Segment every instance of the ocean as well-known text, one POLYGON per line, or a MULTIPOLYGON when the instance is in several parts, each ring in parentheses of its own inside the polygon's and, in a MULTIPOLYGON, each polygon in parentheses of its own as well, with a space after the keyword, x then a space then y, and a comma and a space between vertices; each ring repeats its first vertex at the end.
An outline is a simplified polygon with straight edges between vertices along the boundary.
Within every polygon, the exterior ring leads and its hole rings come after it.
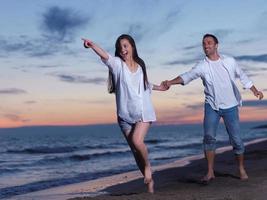
MULTIPOLYGON (((67 126, 51 126, 8 128, 0 129, 0 199, 4 199, 13 196, 64 185, 86 181, 134 170, 138 170, 136 164, 129 148, 117 124, 109 125, 67 126)), ((200 154, 202 153, 202 140, 203 130, 201 124, 194 124, 190 125, 152 125, 147 136, 145 141, 149 151, 149 156, 152 166, 169 163, 184 157, 200 154)), ((241 123, 242 135, 245 142, 255 139, 262 138, 267 136, 267 128, 256 128, 259 126, 267 124, 267 122, 249 122, 241 123)), ((220 124, 217 134, 217 147, 229 146, 228 136, 223 125, 220 124)))

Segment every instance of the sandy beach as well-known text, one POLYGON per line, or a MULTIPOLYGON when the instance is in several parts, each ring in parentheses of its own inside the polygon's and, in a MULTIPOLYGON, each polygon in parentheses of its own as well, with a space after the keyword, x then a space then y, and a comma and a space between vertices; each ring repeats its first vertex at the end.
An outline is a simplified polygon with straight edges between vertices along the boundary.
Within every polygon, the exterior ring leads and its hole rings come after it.
POLYGON ((206 164, 202 154, 185 158, 169 164, 153 167, 153 173, 155 184, 155 194, 152 195, 147 193, 143 181, 141 174, 137 171, 130 172, 81 183, 58 187, 22 195, 15 196, 9 199, 15 200, 18 199, 22 200, 37 199, 42 200, 46 199, 53 200, 116 200, 142 200, 159 200, 164 199, 169 200, 173 199, 192 200, 265 200, 267 195, 267 138, 256 140, 246 143, 246 168, 250 179, 246 181, 239 180, 236 162, 230 146, 218 149, 215 164, 215 171, 216 179, 207 185, 200 182, 200 178, 206 173, 206 164))
POLYGON ((232 152, 227 149, 220 149, 224 152, 217 155, 215 169, 216 179, 207 185, 202 184, 199 180, 205 172, 206 167, 204 159, 196 160, 186 166, 166 169, 154 173, 154 178, 156 183, 155 188, 156 192, 152 195, 145 192, 145 189, 142 184, 142 180, 140 179, 104 189, 110 194, 91 198, 90 197, 76 198, 71 200, 79 200, 84 199, 93 200, 129 200, 138 199, 147 200, 151 199, 156 200, 172 200, 176 199, 187 200, 265 200, 267 195, 267 140, 256 143, 247 145, 246 152, 246 167, 250 180, 244 181, 239 180, 235 159, 232 152))

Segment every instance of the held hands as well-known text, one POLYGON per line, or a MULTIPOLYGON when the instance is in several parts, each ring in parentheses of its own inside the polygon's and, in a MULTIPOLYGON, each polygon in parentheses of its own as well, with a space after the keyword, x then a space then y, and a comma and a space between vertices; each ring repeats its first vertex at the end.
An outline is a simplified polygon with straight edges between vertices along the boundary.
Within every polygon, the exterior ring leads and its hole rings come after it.
POLYGON ((161 91, 165 91, 169 89, 169 87, 166 87, 165 83, 164 85, 164 81, 160 83, 162 84, 159 85, 159 90, 161 91))
POLYGON ((170 81, 166 80, 165 81, 161 81, 163 82, 161 83, 164 87, 169 89, 171 86, 171 85, 170 81))
POLYGON ((162 81, 160 85, 158 86, 158 90, 163 91, 165 91, 169 89, 170 87, 170 86, 167 82, 169 81, 165 80, 167 81, 162 81))
POLYGON ((84 42, 84 47, 87 48, 92 48, 93 44, 93 42, 87 39, 82 38, 82 39, 84 42))

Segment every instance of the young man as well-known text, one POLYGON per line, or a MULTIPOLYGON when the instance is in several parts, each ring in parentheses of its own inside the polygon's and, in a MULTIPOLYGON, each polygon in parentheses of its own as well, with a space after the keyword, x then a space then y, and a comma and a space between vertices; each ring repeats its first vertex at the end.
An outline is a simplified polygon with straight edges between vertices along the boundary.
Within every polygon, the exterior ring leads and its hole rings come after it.
POLYGON ((201 180, 207 182, 215 178, 214 171, 214 161, 216 145, 216 131, 221 117, 223 118, 233 149, 238 161, 240 178, 242 180, 249 179, 244 167, 244 145, 240 133, 238 105, 241 105, 241 96, 234 82, 235 78, 239 78, 244 88, 250 89, 257 98, 262 99, 263 97, 263 93, 257 90, 251 81, 238 65, 233 57, 218 54, 218 40, 213 34, 205 34, 202 41, 203 49, 206 56, 204 60, 201 61, 189 71, 171 80, 164 81, 165 88, 167 88, 174 84, 179 84, 186 85, 191 81, 200 77, 203 81, 205 97, 205 110, 203 126, 204 126, 204 136, 203 140, 205 156, 207 160, 208 170, 207 174, 201 180))

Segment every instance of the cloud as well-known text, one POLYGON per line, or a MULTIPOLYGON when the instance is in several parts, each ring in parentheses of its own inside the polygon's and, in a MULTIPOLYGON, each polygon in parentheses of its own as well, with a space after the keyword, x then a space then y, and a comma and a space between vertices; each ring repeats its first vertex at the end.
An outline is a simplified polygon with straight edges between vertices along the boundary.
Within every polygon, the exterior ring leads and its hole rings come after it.
POLYGON ((41 65, 36 67, 40 68, 44 68, 42 69, 51 68, 55 68, 59 66, 53 65, 41 65))
POLYGON ((246 107, 267 107, 267 100, 246 100, 248 101, 243 101, 243 106, 246 107))
POLYGON ((128 30, 125 32, 127 33, 133 37, 135 41, 140 41, 143 37, 147 31, 144 26, 141 25, 141 23, 137 23, 135 24, 130 24, 128 30))
POLYGON ((56 75, 61 81, 73 83, 85 83, 94 84, 98 84, 98 85, 103 83, 107 81, 105 78, 98 77, 96 78, 88 78, 84 76, 69 75, 63 74, 59 74, 57 75, 56 75))
POLYGON ((110 99, 105 98, 107 99, 100 98, 102 99, 94 100, 78 99, 62 99, 62 101, 67 102, 72 102, 82 104, 101 104, 99 105, 103 104, 101 105, 105 104, 110 103, 110 99))
MULTIPOLYGON (((126 25, 127 28, 125 32, 133 37, 136 41, 140 41, 144 38, 151 40, 151 38, 157 38, 167 32, 170 31, 175 24, 179 18, 180 13, 180 8, 178 5, 177 7, 173 6, 170 10, 165 11, 164 15, 161 17, 151 17, 151 14, 148 18, 145 22, 146 23, 138 21, 134 23, 132 18, 128 25, 126 25)), ((151 6, 149 6, 149 10, 145 11, 146 12, 152 11, 150 10, 151 6)), ((153 1, 154 6, 155 6, 155 2, 153 1)))
POLYGON ((26 101, 23 103, 28 104, 34 104, 38 102, 31 100, 30 101, 26 101))
POLYGON ((32 57, 38 57, 54 55, 58 53, 68 54, 67 55, 71 54, 75 55, 75 52, 74 52, 68 48, 67 44, 73 41, 77 32, 85 26, 90 21, 90 17, 86 17, 79 14, 73 10, 65 8, 60 8, 55 6, 49 8, 45 11, 41 17, 41 28, 43 32, 40 38, 31 38, 25 35, 21 35, 17 37, 7 38, 0 38, 0 56, 7 56, 11 53, 20 53, 25 54, 32 57))
MULTIPOLYGON (((267 100, 246 100, 248 101, 243 101, 243 107, 267 107, 267 100)), ((189 105, 185 105, 185 107, 193 110, 201 110, 199 109, 203 110, 203 103, 197 103, 199 104, 189 105)))
POLYGON ((5 114, 4 117, 14 122, 27 122, 31 120, 28 119, 23 119, 19 116, 15 114, 5 114))
POLYGON ((193 65, 197 63, 198 62, 203 59, 203 56, 200 54, 196 56, 194 56, 194 58, 180 60, 180 59, 173 60, 166 63, 163 64, 165 65, 189 65, 187 64, 193 65))
POLYGON ((234 57, 238 60, 243 61, 249 61, 258 62, 262 62, 267 63, 267 54, 262 54, 260 55, 246 55, 234 57))
POLYGON ((81 15, 69 8, 62 8, 55 6, 48 8, 43 15, 42 22, 42 27, 45 31, 48 37, 53 38, 59 41, 69 41, 73 40, 73 38, 76 32, 77 31, 84 26, 89 22, 89 18, 81 15))
POLYGON ((185 65, 192 64, 196 63, 197 59, 187 59, 183 60, 174 60, 163 64, 168 65, 185 65))
POLYGON ((155 30, 153 30, 156 34, 157 38, 159 36, 158 34, 162 35, 167 32, 170 31, 180 18, 181 10, 182 9, 178 6, 174 6, 166 15, 161 18, 160 22, 156 22, 158 23, 153 26, 155 27, 151 27, 155 30))
POLYGON ((255 41, 255 39, 243 39, 245 40, 240 40, 235 43, 239 44, 247 44, 255 41))
POLYGON ((233 33, 234 31, 235 30, 225 29, 216 29, 218 30, 214 30, 210 32, 210 33, 214 35, 218 38, 219 42, 228 36, 228 35, 233 33))
POLYGON ((260 15, 257 25, 257 29, 261 30, 262 33, 265 33, 266 32, 267 24, 266 20, 267 16, 267 11, 265 11, 260 15))
POLYGON ((166 27, 167 28, 171 26, 176 23, 178 18, 179 18, 181 12, 180 7, 176 6, 178 7, 174 7, 169 13, 168 12, 164 20, 165 21, 164 25, 165 23, 166 27))
POLYGON ((190 105, 186 105, 186 108, 188 108, 192 110, 201 110, 199 109, 203 110, 203 103, 198 103, 200 104, 190 105))
POLYGON ((32 49, 37 49, 36 47, 36 43, 34 43, 31 39, 22 37, 18 37, 16 38, 10 39, 10 40, 6 38, 0 38, 0 52, 5 54, 9 54, 11 52, 31 52, 32 49))
POLYGON ((28 93, 26 91, 22 89, 12 88, 7 88, 5 89, 0 89, 0 95, 4 95, 8 94, 15 95, 28 93))
POLYGON ((17 36, 19 37, 14 37, 10 39, 6 38, 0 38, 0 55, 3 56, 10 56, 10 53, 19 53, 32 57, 36 57, 49 56, 54 55, 60 53, 67 54, 67 55, 71 54, 75 55, 75 52, 71 51, 66 45, 67 44, 56 42, 55 41, 48 38, 31 38, 23 36, 17 36))
POLYGON ((188 50, 199 49, 200 48, 200 44, 196 44, 198 45, 192 45, 184 47, 183 50, 188 50))
POLYGON ((66 45, 71 42, 75 39, 76 33, 86 25, 90 21, 89 17, 85 17, 80 14, 78 14, 73 10, 69 9, 65 9, 57 7, 49 7, 44 13, 41 17, 41 29, 43 32, 39 38, 35 38, 29 37, 25 35, 21 35, 10 38, 6 37, 0 37, 0 57, 5 57, 10 55, 10 53, 20 53, 32 57, 38 57, 49 56, 54 55, 60 53, 68 55, 73 55, 77 54, 66 45))

